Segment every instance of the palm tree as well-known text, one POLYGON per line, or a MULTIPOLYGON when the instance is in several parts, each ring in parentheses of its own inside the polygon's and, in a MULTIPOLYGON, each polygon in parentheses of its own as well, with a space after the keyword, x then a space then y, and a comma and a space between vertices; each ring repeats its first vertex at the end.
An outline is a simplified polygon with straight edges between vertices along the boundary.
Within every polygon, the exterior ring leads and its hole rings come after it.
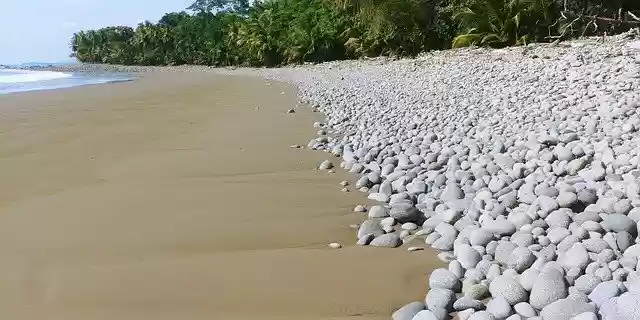
POLYGON ((465 8, 454 16, 454 20, 460 21, 460 26, 465 29, 463 33, 454 38, 452 45, 454 48, 474 45, 498 47, 525 44, 531 40, 532 36, 536 36, 535 30, 548 22, 550 18, 547 14, 552 2, 547 0, 477 0, 469 7, 465 8))

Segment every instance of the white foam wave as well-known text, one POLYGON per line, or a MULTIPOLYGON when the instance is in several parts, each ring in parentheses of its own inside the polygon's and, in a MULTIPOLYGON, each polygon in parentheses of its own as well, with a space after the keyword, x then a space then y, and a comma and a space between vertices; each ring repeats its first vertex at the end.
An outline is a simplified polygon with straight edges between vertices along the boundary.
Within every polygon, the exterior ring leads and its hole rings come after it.
POLYGON ((36 71, 24 70, 4 69, 0 69, 0 83, 8 84, 15 83, 34 82, 41 81, 52 80, 71 77, 73 75, 66 73, 50 71, 36 71))

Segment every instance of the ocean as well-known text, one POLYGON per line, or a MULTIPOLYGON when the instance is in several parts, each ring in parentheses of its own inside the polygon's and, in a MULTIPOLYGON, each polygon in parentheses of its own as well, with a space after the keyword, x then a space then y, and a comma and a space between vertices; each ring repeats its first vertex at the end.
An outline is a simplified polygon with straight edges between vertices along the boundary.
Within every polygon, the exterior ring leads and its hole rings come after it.
POLYGON ((15 69, 0 69, 0 94, 19 92, 58 89, 93 84, 101 84, 105 83, 127 81, 133 78, 124 74, 94 74, 72 73, 48 71, 38 71, 15 69))

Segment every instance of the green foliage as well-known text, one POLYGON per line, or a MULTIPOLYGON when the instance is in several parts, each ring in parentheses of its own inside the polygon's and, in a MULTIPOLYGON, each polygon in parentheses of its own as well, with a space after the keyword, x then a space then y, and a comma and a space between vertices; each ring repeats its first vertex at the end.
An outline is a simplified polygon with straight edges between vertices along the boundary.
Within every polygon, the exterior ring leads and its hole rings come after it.
POLYGON ((81 61, 90 61, 102 63, 114 63, 131 64, 133 61, 129 44, 134 34, 133 28, 120 26, 121 27, 108 27, 97 30, 81 31, 73 35, 71 42, 72 55, 81 61))
POLYGON ((441 1, 437 0, 364 0, 357 3, 356 28, 362 32, 360 38, 363 52, 368 56, 383 55, 414 55, 430 47, 436 47, 441 37, 438 33, 437 24, 437 8, 441 1))
MULTIPOLYGON (((233 65, 274 66, 291 63, 317 62, 376 55, 411 56, 427 50, 474 45, 499 47, 580 35, 580 22, 588 27, 596 24, 592 21, 582 19, 586 15, 602 14, 616 19, 619 10, 640 10, 640 1, 636 0, 254 0, 197 0, 184 12, 166 13, 157 23, 145 22, 135 27, 111 27, 76 32, 71 40, 72 55, 82 62, 120 64, 157 65, 172 65, 191 64, 221 66, 233 65)), ((619 25, 614 29, 607 30, 617 31, 623 27, 619 25)))
POLYGON ((343 13, 323 0, 271 0, 257 3, 241 13, 221 9, 237 6, 241 1, 198 1, 189 9, 198 10, 194 15, 184 12, 166 14, 155 24, 148 22, 142 23, 134 30, 130 28, 125 36, 117 37, 110 28, 78 32, 73 38, 71 48, 74 56, 84 62, 153 65, 170 65, 193 64, 222 66, 229 65, 275 66, 285 63, 318 62, 346 58, 345 45, 350 21, 343 13), (120 56, 113 53, 115 49, 124 54, 120 56), (211 10, 220 11, 214 14, 211 10))
POLYGON ((188 10, 199 12, 211 12, 215 11, 220 12, 229 12, 238 13, 242 14, 247 12, 249 8, 249 0, 196 0, 192 5, 188 7, 188 10))
POLYGON ((514 45, 526 44, 541 36, 541 30, 544 26, 548 26, 554 17, 550 14, 553 2, 546 0, 476 0, 456 14, 453 19, 460 22, 460 26, 464 31, 453 39, 452 47, 462 47, 472 45, 499 47, 514 45))

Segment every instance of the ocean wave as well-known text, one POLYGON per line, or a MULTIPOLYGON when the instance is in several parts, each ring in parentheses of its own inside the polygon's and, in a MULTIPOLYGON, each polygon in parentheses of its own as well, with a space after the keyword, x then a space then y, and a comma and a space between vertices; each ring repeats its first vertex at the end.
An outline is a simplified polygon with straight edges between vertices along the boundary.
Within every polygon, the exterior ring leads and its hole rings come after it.
POLYGON ((0 69, 0 83, 6 84, 19 83, 30 82, 34 82, 59 79, 72 77, 72 74, 60 72, 48 71, 35 71, 27 70, 5 69, 0 69))

